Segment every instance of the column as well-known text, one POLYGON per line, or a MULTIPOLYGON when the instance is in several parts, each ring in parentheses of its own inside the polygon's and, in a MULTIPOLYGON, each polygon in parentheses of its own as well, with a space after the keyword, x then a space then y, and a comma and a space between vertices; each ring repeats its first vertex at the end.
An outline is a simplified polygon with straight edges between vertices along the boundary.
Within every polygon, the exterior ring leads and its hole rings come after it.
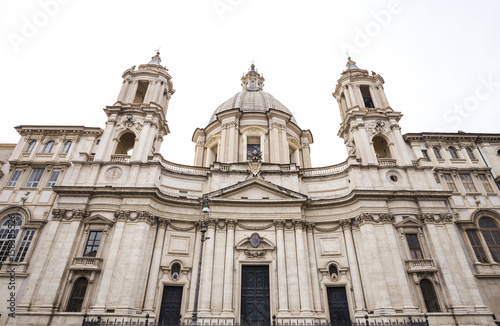
MULTIPOLYGON (((295 234, 293 229, 285 229, 284 232, 285 244, 286 242, 285 251, 286 271, 287 285, 287 289, 289 305, 289 309, 291 313, 298 314, 300 310, 300 304, 298 296, 299 292, 298 280, 297 271, 297 264, 295 240, 295 234)), ((285 228, 287 228, 286 223, 285 224, 285 228)))
POLYGON ((295 221, 295 237, 297 249, 298 275, 299 279, 300 299, 301 308, 300 309, 301 312, 311 312, 310 306, 308 280, 309 280, 309 276, 307 272, 307 255, 305 251, 303 234, 304 222, 302 221, 295 221))
POLYGON ((349 219, 347 220, 343 220, 339 223, 341 223, 343 229, 343 233, 346 245, 347 256, 349 264, 349 270, 351 277, 351 284, 353 288, 354 293, 355 309, 355 313, 362 313, 366 312, 364 296, 362 285, 357 258, 355 247, 352 234, 351 224, 351 220, 349 219))
MULTIPOLYGON (((426 223, 425 226, 429 235, 430 236, 426 237, 433 248, 436 256, 435 257, 436 262, 439 264, 444 281, 447 286, 448 298, 451 304, 451 308, 455 312, 466 312, 460 308, 463 308, 461 298, 454 279, 453 275, 456 271, 449 266, 448 262, 445 258, 447 254, 442 246, 447 244, 442 242, 444 237, 437 233, 436 226, 432 223, 426 223)), ((435 291, 439 288, 435 287, 435 291)), ((459 281, 462 282, 463 280, 459 281)))
POLYGON ((214 241, 215 245, 214 254, 214 261, 216 262, 213 267, 212 283, 211 300, 211 312, 213 315, 217 315, 221 314, 223 302, 224 288, 225 264, 224 264, 226 253, 226 229, 224 224, 222 228, 216 223, 216 235, 214 241))
POLYGON ((127 94, 127 92, 129 88, 129 81, 125 80, 124 79, 122 88, 118 96, 118 97, 117 101, 124 102, 125 102, 125 98, 127 94))
POLYGON ((365 251, 369 270, 367 277, 370 281, 367 285, 369 287, 367 290, 377 294, 375 302, 375 313, 379 314, 387 312, 392 313, 394 312, 390 304, 390 300, 387 289, 387 285, 383 276, 388 271, 384 269, 379 258, 378 243, 375 233, 377 232, 373 224, 373 217, 368 214, 362 214, 358 219, 360 226, 360 231, 363 238, 363 250, 365 251))
POLYGON ((278 277, 278 317, 285 315, 289 315, 288 302, 287 279, 287 272, 285 254, 284 229, 284 220, 275 220, 274 223, 276 230, 276 235, 277 265, 278 269, 277 273, 278 277))
POLYGON ((149 122, 145 122, 139 135, 138 136, 138 142, 136 138, 136 141, 134 145, 134 149, 132 154, 131 161, 142 160, 145 162, 147 161, 147 156, 148 155, 144 156, 142 151, 144 151, 148 140, 149 132, 151 128, 151 124, 149 122))
POLYGON ((314 310, 317 312, 324 312, 321 305, 321 299, 320 284, 318 275, 318 271, 316 257, 316 252, 314 242, 314 234, 313 236, 314 224, 309 222, 306 226, 307 226, 307 238, 309 254, 309 262, 311 279, 311 283, 313 298, 314 310))
POLYGON ((279 123, 275 122, 272 122, 270 128, 271 129, 270 134, 270 163, 279 163, 279 123))
POLYGON ((115 222, 113 234, 109 248, 108 255, 105 257, 106 261, 106 267, 103 271, 102 277, 99 288, 97 293, 96 302, 94 309, 100 312, 104 312, 108 294, 110 290, 111 283, 113 278, 117 260, 125 225, 126 218, 121 218, 115 222))
MULTIPOLYGON (((189 293, 189 300, 187 309, 186 313, 189 313, 191 318, 194 308, 195 292, 197 279, 197 275, 199 259, 200 255, 201 239, 200 225, 195 223, 195 227, 194 231, 195 235, 194 239, 195 243, 194 253, 192 259, 192 267, 190 276, 189 293)), ((199 304, 198 307, 199 309, 199 304)))
POLYGON ((390 250, 390 258, 394 265, 394 269, 392 273, 393 278, 393 282, 398 284, 397 288, 399 291, 399 298, 402 298, 402 302, 399 303, 402 304, 405 311, 409 311, 413 313, 417 311, 417 307, 413 304, 408 283, 406 276, 406 268, 401 259, 401 255, 399 250, 399 246, 394 232, 394 228, 392 224, 394 218, 391 214, 391 221, 385 221, 383 226, 385 230, 385 234, 390 250))
POLYGON ((210 306, 212 277, 213 261, 215 242, 215 227, 216 225, 215 220, 211 219, 206 222, 207 224, 207 230, 206 237, 210 238, 204 243, 205 251, 203 256, 202 267, 202 275, 200 287, 201 298, 200 302, 200 306, 199 313, 205 316, 210 312, 210 306))
POLYGON ((161 218, 158 221, 158 226, 155 245, 154 247, 153 256, 150 268, 149 274, 144 305, 144 312, 154 312, 154 301, 156 294, 156 290, 158 286, 158 278, 160 266, 164 244, 166 229, 170 220, 161 218))
POLYGON ((137 90, 138 86, 138 82, 139 81, 135 80, 132 82, 132 86, 127 89, 131 90, 128 92, 128 96, 126 96, 125 103, 133 103, 137 90))
POLYGON ((225 269, 224 272, 224 289, 223 302, 222 315, 229 315, 234 316, 233 305, 232 307, 233 299, 233 288, 234 266, 234 232, 236 220, 228 219, 226 222, 227 229, 226 242, 225 269))

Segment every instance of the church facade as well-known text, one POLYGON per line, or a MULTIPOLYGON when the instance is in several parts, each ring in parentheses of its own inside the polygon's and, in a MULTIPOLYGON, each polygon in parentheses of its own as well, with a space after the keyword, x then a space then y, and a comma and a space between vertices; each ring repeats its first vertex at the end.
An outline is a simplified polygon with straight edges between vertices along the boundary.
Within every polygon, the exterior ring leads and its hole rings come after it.
POLYGON ((174 93, 172 79, 157 53, 149 63, 125 70, 117 102, 103 109, 108 118, 104 129, 79 126, 42 126, 24 125, 16 127, 21 137, 16 146, 1 145, 0 204, 0 268, 1 325, 82 325, 83 314, 104 319, 145 319, 146 315, 165 322, 190 322, 195 311, 199 323, 240 324, 270 324, 274 315, 278 322, 305 323, 364 320, 364 315, 380 320, 428 316, 431 325, 493 325, 500 320, 500 134, 464 133, 402 133, 399 124, 402 114, 392 109, 384 92, 384 78, 360 68, 350 58, 333 91, 342 119, 338 136, 345 140, 347 155, 345 162, 325 167, 311 167, 310 145, 314 142, 311 131, 300 128, 291 111, 264 89, 264 78, 252 65, 241 81, 242 90, 217 107, 206 126, 194 131, 195 154, 193 167, 166 161, 159 153, 163 138, 169 133, 166 117, 170 98, 174 93))

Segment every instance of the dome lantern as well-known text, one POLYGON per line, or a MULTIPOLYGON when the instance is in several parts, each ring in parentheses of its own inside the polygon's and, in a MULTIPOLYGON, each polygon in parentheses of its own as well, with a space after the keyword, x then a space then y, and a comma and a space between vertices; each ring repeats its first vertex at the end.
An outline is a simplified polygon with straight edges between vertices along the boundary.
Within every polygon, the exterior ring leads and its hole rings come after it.
POLYGON ((265 78, 264 80, 263 74, 259 74, 256 69, 254 64, 252 63, 250 68, 247 73, 247 74, 242 77, 242 84, 241 84, 243 91, 247 90, 248 91, 259 91, 263 89, 265 78))

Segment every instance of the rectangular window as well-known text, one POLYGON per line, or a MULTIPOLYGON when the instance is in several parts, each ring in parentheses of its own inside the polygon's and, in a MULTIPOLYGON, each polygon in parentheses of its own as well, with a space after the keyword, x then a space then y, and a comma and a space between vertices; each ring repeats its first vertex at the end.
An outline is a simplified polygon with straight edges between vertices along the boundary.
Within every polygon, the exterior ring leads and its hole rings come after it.
POLYGON ((476 231, 474 230, 466 230, 467 235, 474 251, 474 253, 478 261, 482 263, 486 263, 487 259, 484 251, 479 239, 476 231))
POLYGON ((444 178, 448 186, 449 190, 450 190, 454 192, 458 192, 458 190, 452 178, 451 174, 443 174, 443 178, 444 178))
POLYGON ((412 259, 423 259, 423 255, 418 238, 417 234, 406 234, 406 236, 410 252, 412 259))
POLYGON ((56 183, 61 171, 59 170, 53 170, 50 177, 48 182, 47 183, 46 187, 53 187, 56 183))
POLYGON ((429 154, 428 156, 428 151, 426 150, 422 150, 422 153, 424 157, 427 161, 430 161, 429 154))
POLYGON ((149 82, 145 81, 139 81, 138 83, 137 90, 133 103, 143 103, 145 98, 146 93, 149 85, 149 82))
POLYGON ((36 230, 34 229, 26 229, 24 232, 22 239, 15 256, 15 262, 23 262, 26 256, 30 246, 33 240, 36 230))
POLYGON ((38 187, 39 183, 44 171, 44 169, 33 169, 30 174, 26 183, 25 187, 29 187, 33 188, 38 187))
POLYGON ((15 170, 10 179, 7 185, 7 187, 15 187, 17 183, 22 172, 22 170, 15 170))
POLYGON ((364 104, 366 108, 375 108, 370 91, 369 86, 363 85, 359 87, 363 98, 364 104))
POLYGON ((88 238, 83 256, 86 257, 96 257, 102 234, 102 231, 90 231, 89 237, 88 238))
POLYGON ((485 189, 486 192, 493 192, 492 186, 491 185, 487 179, 486 175, 484 174, 479 174, 478 177, 482 184, 485 189))
POLYGON ((468 192, 476 192, 476 189, 469 174, 459 174, 460 178, 467 193, 468 192))
POLYGON ((436 183, 440 183, 440 180, 437 174, 435 173, 434 172, 434 176, 436 183))

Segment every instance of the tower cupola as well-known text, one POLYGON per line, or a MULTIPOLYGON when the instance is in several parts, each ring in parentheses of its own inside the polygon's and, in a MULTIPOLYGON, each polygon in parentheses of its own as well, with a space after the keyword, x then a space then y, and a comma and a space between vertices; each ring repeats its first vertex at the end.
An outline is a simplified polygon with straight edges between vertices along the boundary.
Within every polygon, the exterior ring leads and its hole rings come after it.
POLYGON ((108 117, 107 123, 95 156, 95 161, 105 161, 146 162, 149 156, 159 152, 163 138, 169 131, 166 118, 169 100, 175 91, 167 68, 161 65, 160 52, 156 53, 148 63, 139 65, 138 69, 134 66, 128 69, 122 74, 123 84, 117 100, 113 106, 107 106, 104 110, 108 117))
POLYGON ((411 165, 411 160, 407 153, 398 122, 402 116, 401 112, 396 112, 390 107, 383 88, 384 78, 373 71, 369 72, 359 67, 349 56, 346 65, 347 69, 342 72, 333 94, 338 103, 342 121, 338 135, 344 139, 350 156, 359 160, 364 164, 375 165, 411 165))

